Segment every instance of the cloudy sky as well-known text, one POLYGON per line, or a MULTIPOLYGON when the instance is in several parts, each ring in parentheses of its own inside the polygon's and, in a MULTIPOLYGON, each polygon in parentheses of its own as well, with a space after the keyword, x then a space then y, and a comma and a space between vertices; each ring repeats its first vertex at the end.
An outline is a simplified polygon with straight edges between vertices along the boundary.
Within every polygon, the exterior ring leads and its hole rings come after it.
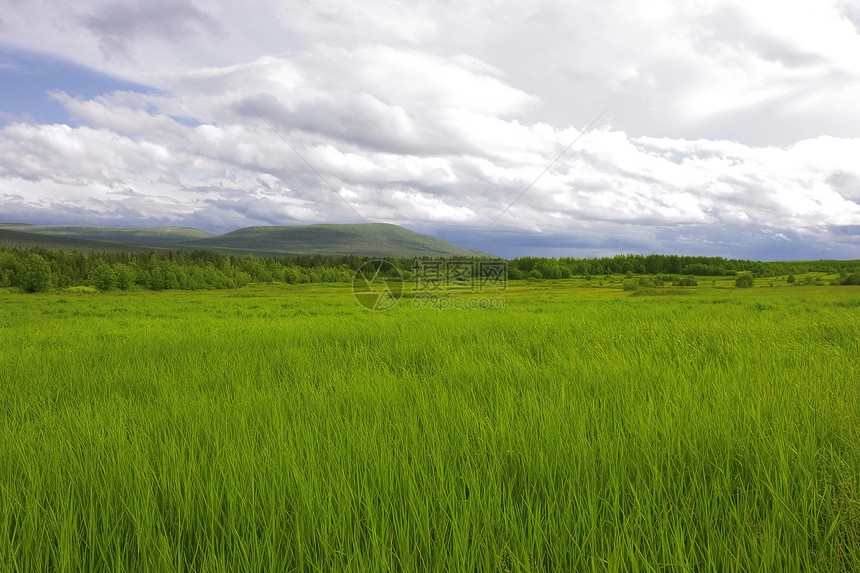
POLYGON ((516 1, 461 0, 457 2, 227 0, 0 0, 0 220, 37 223, 139 226, 182 225, 219 233, 250 225, 388 222, 500 255, 591 256, 624 253, 679 253, 762 259, 860 258, 860 0, 516 1))

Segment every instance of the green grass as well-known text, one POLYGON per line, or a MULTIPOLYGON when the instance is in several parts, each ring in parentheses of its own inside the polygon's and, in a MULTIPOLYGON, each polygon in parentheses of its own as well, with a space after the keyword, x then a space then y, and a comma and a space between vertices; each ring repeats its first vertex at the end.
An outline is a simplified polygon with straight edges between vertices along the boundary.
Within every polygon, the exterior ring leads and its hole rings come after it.
POLYGON ((261 286, 214 293, 0 295, 0 570, 17 571, 860 571, 860 298, 856 287, 700 288, 689 295, 633 296, 616 288, 590 288, 568 282, 535 282, 510 287, 503 310, 438 311, 412 308, 407 298, 386 314, 363 311, 342 285, 261 286))

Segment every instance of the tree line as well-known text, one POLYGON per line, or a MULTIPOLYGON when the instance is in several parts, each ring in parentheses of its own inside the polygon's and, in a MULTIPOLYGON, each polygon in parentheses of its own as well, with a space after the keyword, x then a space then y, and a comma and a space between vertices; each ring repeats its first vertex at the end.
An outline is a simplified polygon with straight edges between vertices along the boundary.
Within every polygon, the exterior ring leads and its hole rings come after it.
POLYGON ((57 251, 42 249, 30 249, 0 246, 0 287, 18 287, 28 292, 43 292, 51 289, 84 286, 104 291, 143 288, 157 291, 166 290, 230 289, 256 282, 308 283, 313 282, 346 282, 352 280, 353 271, 346 258, 302 257, 289 260, 248 256, 232 256, 205 251, 185 252, 179 251, 142 253, 57 251))
MULTIPOLYGON (((261 282, 302 283, 351 282, 356 270, 371 258, 355 256, 318 256, 266 257, 229 255, 210 251, 94 252, 66 251, 4 246, 0 245, 0 287, 20 288, 28 292, 43 292, 54 288, 87 287, 104 291, 138 289, 167 290, 228 289, 261 282)), ((755 277, 767 277, 814 272, 839 274, 841 284, 860 284, 860 269, 854 261, 765 262, 707 257, 694 257, 671 255, 619 255, 602 258, 558 258, 524 257, 505 261, 508 279, 557 279, 581 276, 586 278, 617 274, 653 275, 660 280, 683 284, 683 277, 737 275, 743 272, 755 277)), ((388 259, 405 280, 410 280, 422 261, 458 261, 451 257, 402 257, 388 259)), ((457 272, 462 273, 467 266, 457 265, 457 272)))
POLYGON ((568 278, 573 276, 598 277, 610 274, 665 275, 712 276, 733 276, 745 271, 756 277, 770 277, 817 272, 836 274, 860 272, 860 261, 767 262, 709 257, 653 254, 645 256, 629 254, 598 258, 562 258, 554 259, 535 257, 523 257, 509 261, 509 278, 547 278, 551 279, 568 278))

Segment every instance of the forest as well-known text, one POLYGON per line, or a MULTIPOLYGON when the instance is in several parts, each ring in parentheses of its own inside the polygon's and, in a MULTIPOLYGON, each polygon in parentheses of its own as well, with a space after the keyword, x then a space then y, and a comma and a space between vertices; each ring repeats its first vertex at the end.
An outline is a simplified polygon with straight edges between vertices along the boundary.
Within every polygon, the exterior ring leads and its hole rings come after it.
MULTIPOLYGON (((56 288, 77 288, 103 291, 136 289, 163 290, 211 290, 237 288, 252 283, 342 283, 351 281, 356 269, 371 258, 356 256, 315 256, 269 257, 228 255, 209 251, 88 252, 0 246, 0 288, 19 288, 29 292, 43 292, 56 288)), ((756 277, 771 277, 818 272, 838 275, 837 284, 860 284, 860 261, 808 261, 766 262, 708 257, 651 254, 647 255, 621 255, 599 258, 557 258, 524 257, 506 261, 508 279, 562 279, 582 276, 587 279, 609 275, 681 275, 715 277, 747 272, 756 277)), ((410 280, 416 265, 431 258, 420 259, 410 258, 387 258, 406 280, 410 280)), ((451 258, 431 260, 456 260, 451 258)))

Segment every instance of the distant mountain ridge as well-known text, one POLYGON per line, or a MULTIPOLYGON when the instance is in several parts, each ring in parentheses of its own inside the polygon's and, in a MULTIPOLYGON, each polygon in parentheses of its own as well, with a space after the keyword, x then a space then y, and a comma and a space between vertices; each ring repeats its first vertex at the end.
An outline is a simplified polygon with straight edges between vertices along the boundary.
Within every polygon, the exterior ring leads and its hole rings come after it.
POLYGON ((14 246, 93 251, 207 250, 229 254, 271 256, 321 255, 491 257, 489 253, 457 246, 435 237, 414 232, 396 225, 377 223, 353 224, 325 224, 301 226, 265 226, 241 228, 221 235, 217 235, 186 227, 113 227, 58 225, 35 225, 24 223, 0 223, 0 243, 14 246))
POLYGON ((440 255, 476 257, 489 255, 483 252, 457 246, 432 236, 416 233, 393 224, 369 223, 365 224, 352 224, 263 227, 247 227, 218 236, 184 242, 188 245, 221 249, 255 249, 271 252, 282 252, 286 254, 346 255, 406 255, 427 256, 440 255))
POLYGON ((54 236, 60 236, 78 239, 99 240, 117 242, 134 242, 157 243, 178 242, 188 240, 193 240, 217 236, 207 232, 186 227, 116 227, 94 226, 60 225, 36 225, 25 223, 0 223, 0 229, 54 236))

